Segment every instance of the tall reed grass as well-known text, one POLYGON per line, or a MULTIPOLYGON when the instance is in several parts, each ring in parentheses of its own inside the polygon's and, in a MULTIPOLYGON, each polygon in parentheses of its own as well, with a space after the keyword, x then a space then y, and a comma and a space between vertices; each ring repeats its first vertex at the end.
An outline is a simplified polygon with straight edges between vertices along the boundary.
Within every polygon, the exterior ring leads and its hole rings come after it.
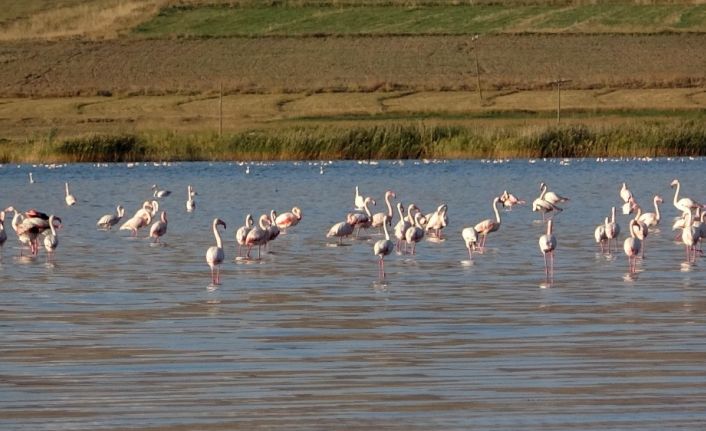
POLYGON ((94 135, 72 138, 34 137, 21 143, 0 139, 0 162, 95 162, 221 160, 310 160, 325 159, 490 158, 579 157, 706 156, 706 125, 697 121, 686 121, 671 124, 659 123, 647 123, 631 126, 602 126, 570 125, 559 127, 510 127, 478 128, 455 126, 426 125, 422 123, 343 128, 318 126, 252 131, 220 137, 214 133, 182 134, 166 132, 114 135, 94 135))

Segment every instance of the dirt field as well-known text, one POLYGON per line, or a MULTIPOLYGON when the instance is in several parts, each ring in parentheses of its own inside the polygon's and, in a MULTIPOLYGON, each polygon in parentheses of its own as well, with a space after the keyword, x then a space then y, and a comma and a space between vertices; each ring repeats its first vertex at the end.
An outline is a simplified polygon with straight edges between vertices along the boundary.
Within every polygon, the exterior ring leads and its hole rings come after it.
MULTIPOLYGON (((221 82, 226 93, 273 93, 361 92, 398 90, 429 91, 472 90, 476 88, 475 64, 467 45, 468 37, 409 37, 254 38, 142 40, 124 39, 105 41, 6 42, 0 44, 0 97, 93 96, 100 93, 120 95, 214 94, 221 82)), ((508 91, 551 88, 550 81, 559 77, 572 80, 565 87, 577 89, 706 87, 706 34, 646 35, 504 35, 486 36, 479 41, 478 52, 483 89, 508 91)))

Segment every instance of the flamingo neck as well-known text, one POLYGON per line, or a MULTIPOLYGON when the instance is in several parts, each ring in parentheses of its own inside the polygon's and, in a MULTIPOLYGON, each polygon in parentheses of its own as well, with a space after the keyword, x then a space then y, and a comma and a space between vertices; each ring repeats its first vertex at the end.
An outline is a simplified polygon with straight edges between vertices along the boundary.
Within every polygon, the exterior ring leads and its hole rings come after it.
POLYGON ((656 220, 659 221, 661 216, 660 217, 660 212, 659 207, 658 200, 656 197, 654 200, 655 212, 656 216, 656 220))
POLYGON ((676 186, 673 203, 676 207, 677 205, 678 199, 678 195, 680 191, 680 182, 678 181, 676 182, 676 186))
POLYGON ((388 222, 384 222, 383 224, 383 228, 386 240, 390 240, 390 236, 388 232, 387 223, 388 222))
POLYGON ((214 221, 213 224, 213 230, 216 241, 216 245, 218 249, 222 248, 222 240, 219 232, 217 228, 217 221, 214 221))
POLYGON ((398 205, 397 208, 400 218, 400 220, 404 221, 404 216, 401 205, 398 205))
POLYGON ((49 225, 51 232, 52 235, 55 236, 56 236, 56 233, 55 228, 53 223, 54 221, 54 217, 52 214, 49 219, 49 225))
POLYGON ((67 196, 70 194, 69 191, 69 187, 68 183, 65 183, 65 192, 67 196))
POLYGON ((389 193, 386 193, 385 199, 388 210, 388 215, 391 219, 393 215, 393 211, 390 200, 391 196, 389 193))
POLYGON ((500 214, 498 210, 497 205, 498 199, 496 198, 493 202, 493 209, 495 213, 496 217, 496 221, 497 221, 499 225, 501 223, 501 219, 500 214))
POLYGON ((368 206, 369 205, 369 201, 366 199, 364 203, 364 209, 369 218, 370 217, 372 216, 372 215, 370 210, 368 206))
POLYGON ((615 219, 616 211, 615 207, 612 207, 611 216, 611 223, 615 223, 615 219))
POLYGON ((548 238, 552 233, 552 220, 549 220, 547 224, 547 231, 546 233, 548 238))

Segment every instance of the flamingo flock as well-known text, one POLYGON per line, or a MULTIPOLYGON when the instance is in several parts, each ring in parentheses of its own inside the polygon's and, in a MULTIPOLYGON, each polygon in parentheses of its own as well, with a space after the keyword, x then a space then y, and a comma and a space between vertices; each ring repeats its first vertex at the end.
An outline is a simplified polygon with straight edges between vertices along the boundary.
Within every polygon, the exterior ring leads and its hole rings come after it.
MULTIPOLYGON (((434 211, 424 214, 415 203, 394 202, 399 196, 392 190, 385 191, 382 197, 386 210, 373 213, 370 207, 377 205, 373 196, 366 196, 355 185, 352 210, 346 211, 344 220, 332 225, 324 236, 337 239, 335 245, 343 245, 347 237, 361 238, 361 230, 375 228, 375 234, 384 238, 372 241, 372 255, 378 257, 378 277, 385 279, 385 259, 396 251, 399 255, 416 255, 418 244, 426 238, 436 241, 444 241, 443 231, 449 224, 449 205, 441 202, 434 211)), ((274 209, 260 215, 256 223, 251 213, 244 216, 244 224, 235 231, 236 259, 262 260, 262 247, 270 249, 277 238, 297 226, 303 220, 301 207, 296 206, 278 215, 274 209)), ((44 213, 34 209, 19 211, 10 206, 0 212, 0 248, 9 239, 4 225, 8 215, 12 215, 11 226, 22 246, 29 248, 30 256, 37 256, 42 242, 49 260, 58 250, 62 220, 58 215, 44 213)), ((639 260, 644 259, 650 232, 659 227, 663 217, 660 205, 665 202, 660 195, 652 195, 651 207, 643 208, 624 181, 618 191, 623 215, 634 214, 628 223, 626 237, 623 242, 623 251, 627 258, 629 274, 635 274, 639 260)), ((130 218, 125 218, 125 207, 117 204, 115 213, 105 214, 96 221, 96 228, 110 232, 115 225, 136 237, 143 228, 149 233, 147 237, 159 245, 168 232, 169 219, 165 210, 160 210, 160 199, 168 198, 172 193, 153 184, 152 189, 152 200, 145 200, 130 218)), ((672 229, 681 231, 674 238, 683 244, 688 262, 694 262, 701 253, 700 244, 706 236, 706 206, 693 199, 681 195, 681 184, 677 178, 669 184, 674 190, 673 205, 681 214, 674 222, 672 229)), ((554 279, 555 255, 558 245, 555 219, 571 200, 550 189, 546 182, 539 182, 539 196, 532 201, 531 211, 541 213, 546 227, 538 239, 539 251, 543 257, 545 279, 550 282, 554 279)), ((489 236, 502 228, 501 208, 508 212, 527 203, 506 190, 490 201, 492 216, 461 228, 460 235, 471 262, 476 254, 484 254, 489 236)), ((594 229, 594 238, 602 254, 618 253, 621 229, 617 219, 617 206, 612 205, 607 216, 594 229)), ((224 242, 219 229, 226 230, 226 224, 221 218, 214 218, 211 225, 216 244, 206 250, 206 262, 211 271, 211 284, 221 284, 220 266, 225 260, 224 242)), ((187 185, 186 212, 196 211, 195 192, 193 185, 187 185)), ((78 202, 65 181, 64 190, 66 206, 72 207, 78 202)))

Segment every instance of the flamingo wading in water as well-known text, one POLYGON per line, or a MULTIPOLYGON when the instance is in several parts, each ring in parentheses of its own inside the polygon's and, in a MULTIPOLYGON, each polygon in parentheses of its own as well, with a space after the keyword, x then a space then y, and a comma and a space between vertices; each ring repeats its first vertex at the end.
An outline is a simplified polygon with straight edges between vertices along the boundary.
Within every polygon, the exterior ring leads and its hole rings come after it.
POLYGON ((65 181, 65 201, 67 205, 67 206, 71 206, 75 205, 77 201, 74 195, 70 193, 69 188, 69 183, 65 181))
POLYGON ((207 249, 206 256, 206 261, 211 270, 211 279, 213 284, 216 285, 220 284, 220 274, 219 265, 223 262, 225 257, 220 234, 217 228, 220 224, 226 230, 226 226, 225 222, 218 218, 215 218, 212 223, 212 227, 216 242, 216 246, 212 246, 207 249))
POLYGON ((497 203, 499 202, 500 198, 496 197, 492 203, 493 210, 495 214, 495 220, 491 219, 486 219, 476 224, 474 227, 475 230, 481 238, 480 242, 479 247, 482 251, 484 249, 487 238, 489 234, 496 231, 500 228, 501 224, 501 217, 497 207, 497 203))
POLYGON ((557 241, 552 231, 553 220, 549 220, 547 224, 547 230, 545 234, 540 237, 538 242, 540 250, 543 254, 545 267, 545 275, 548 280, 553 279, 554 267, 554 252, 557 245, 557 241))
POLYGON ((111 230, 114 225, 118 224, 123 217, 125 212, 124 208, 119 204, 116 208, 116 214, 107 214, 101 217, 97 222, 97 226, 101 229, 107 230, 111 230))
POLYGON ((384 265, 384 257, 390 254, 394 250, 394 245, 390 238, 388 230, 388 225, 389 223, 388 216, 385 216, 382 225, 385 237, 385 239, 376 242, 373 247, 373 253, 380 257, 379 262, 379 277, 383 280, 385 276, 384 265))
POLYGON ((168 226, 167 214, 166 211, 162 211, 161 214, 160 220, 156 222, 151 226, 150 231, 150 237, 155 238, 155 242, 160 243, 160 238, 166 234, 168 226))
POLYGON ((629 268, 629 272, 633 275, 636 271, 636 263, 637 257, 640 252, 641 247, 641 243, 640 239, 635 236, 636 230, 632 226, 638 222, 633 218, 630 222, 629 229, 631 236, 625 239, 624 244, 624 251, 628 258, 629 268))

